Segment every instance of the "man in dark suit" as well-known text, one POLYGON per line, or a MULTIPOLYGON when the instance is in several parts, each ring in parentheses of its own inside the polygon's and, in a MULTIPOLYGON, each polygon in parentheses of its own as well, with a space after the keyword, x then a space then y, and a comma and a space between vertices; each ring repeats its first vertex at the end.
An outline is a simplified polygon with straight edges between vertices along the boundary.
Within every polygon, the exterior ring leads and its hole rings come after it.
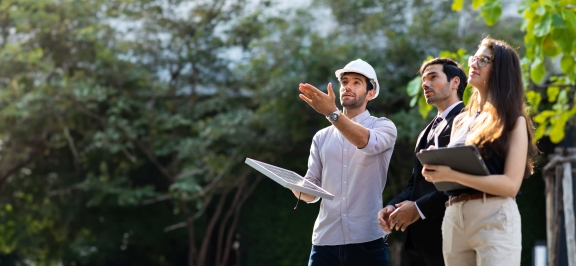
MULTIPOLYGON (((433 183, 427 182, 421 174, 422 166, 418 159, 414 155, 413 173, 405 189, 378 213, 378 221, 380 226, 384 231, 389 232, 393 229, 404 231, 404 249, 406 253, 407 265, 413 266, 425 265, 432 266, 445 265, 442 253, 442 239, 441 228, 447 197, 442 191, 437 191, 433 183)), ((418 137, 414 153, 432 146, 445 147, 450 141, 450 137, 453 121, 457 114, 463 109, 464 105, 461 101, 464 90, 467 85, 467 79, 464 70, 457 62, 449 58, 436 58, 424 63, 420 68, 423 92, 427 103, 436 106, 439 113, 421 133, 418 137)))

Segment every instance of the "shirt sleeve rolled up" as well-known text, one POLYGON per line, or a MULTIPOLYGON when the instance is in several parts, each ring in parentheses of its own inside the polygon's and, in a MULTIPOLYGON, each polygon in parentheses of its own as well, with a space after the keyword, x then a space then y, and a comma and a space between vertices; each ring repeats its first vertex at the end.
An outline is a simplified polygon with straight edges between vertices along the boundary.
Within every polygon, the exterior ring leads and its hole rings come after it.
POLYGON ((363 148, 359 149, 369 155, 373 155, 381 153, 389 149, 394 147, 397 135, 397 130, 395 126, 392 121, 386 118, 379 118, 374 122, 374 126, 372 128, 368 128, 369 132, 369 137, 367 145, 363 148))

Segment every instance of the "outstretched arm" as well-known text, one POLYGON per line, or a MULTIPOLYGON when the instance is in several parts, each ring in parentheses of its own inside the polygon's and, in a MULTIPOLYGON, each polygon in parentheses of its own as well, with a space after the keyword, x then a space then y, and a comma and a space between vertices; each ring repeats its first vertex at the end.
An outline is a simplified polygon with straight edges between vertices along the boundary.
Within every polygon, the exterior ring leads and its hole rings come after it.
MULTIPOLYGON (((325 116, 337 110, 335 102, 336 97, 333 91, 331 82, 328 84, 327 89, 328 95, 311 85, 306 83, 307 84, 300 84, 299 89, 302 93, 298 96, 319 113, 325 116)), ((339 119, 333 124, 349 142, 359 148, 364 148, 368 143, 370 133, 368 129, 358 123, 354 122, 344 115, 341 115, 339 119)))

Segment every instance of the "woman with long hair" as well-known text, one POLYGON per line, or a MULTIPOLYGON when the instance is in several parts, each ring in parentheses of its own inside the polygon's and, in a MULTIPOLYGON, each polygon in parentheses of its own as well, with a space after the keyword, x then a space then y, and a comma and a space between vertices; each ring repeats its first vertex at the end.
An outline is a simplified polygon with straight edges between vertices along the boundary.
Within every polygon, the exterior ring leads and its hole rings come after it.
POLYGON ((485 37, 481 42, 475 55, 469 58, 469 75, 468 82, 475 89, 467 106, 455 121, 450 143, 448 147, 462 145, 476 145, 490 173, 488 176, 475 176, 455 171, 446 166, 434 165, 424 165, 422 173, 428 182, 450 181, 459 183, 469 188, 444 192, 450 197, 442 225, 443 252, 446 265, 507 265, 520 265, 521 249, 521 220, 515 198, 518 194, 523 179, 531 175, 533 171, 532 157, 538 152, 533 142, 532 123, 525 110, 524 95, 519 58, 515 50, 505 42, 485 37))

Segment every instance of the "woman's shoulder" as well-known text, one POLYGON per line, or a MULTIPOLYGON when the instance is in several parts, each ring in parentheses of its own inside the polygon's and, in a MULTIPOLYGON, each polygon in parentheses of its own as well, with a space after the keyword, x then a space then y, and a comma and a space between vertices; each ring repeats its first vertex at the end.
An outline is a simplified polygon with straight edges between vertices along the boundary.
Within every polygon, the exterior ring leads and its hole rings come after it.
POLYGON ((519 115, 521 116, 518 116, 512 129, 512 131, 516 130, 517 129, 523 129, 527 127, 527 120, 528 118, 523 115, 519 115))
POLYGON ((528 117, 527 119, 524 115, 519 115, 521 116, 518 116, 515 123, 515 127, 519 125, 521 125, 525 126, 527 122, 528 117))

